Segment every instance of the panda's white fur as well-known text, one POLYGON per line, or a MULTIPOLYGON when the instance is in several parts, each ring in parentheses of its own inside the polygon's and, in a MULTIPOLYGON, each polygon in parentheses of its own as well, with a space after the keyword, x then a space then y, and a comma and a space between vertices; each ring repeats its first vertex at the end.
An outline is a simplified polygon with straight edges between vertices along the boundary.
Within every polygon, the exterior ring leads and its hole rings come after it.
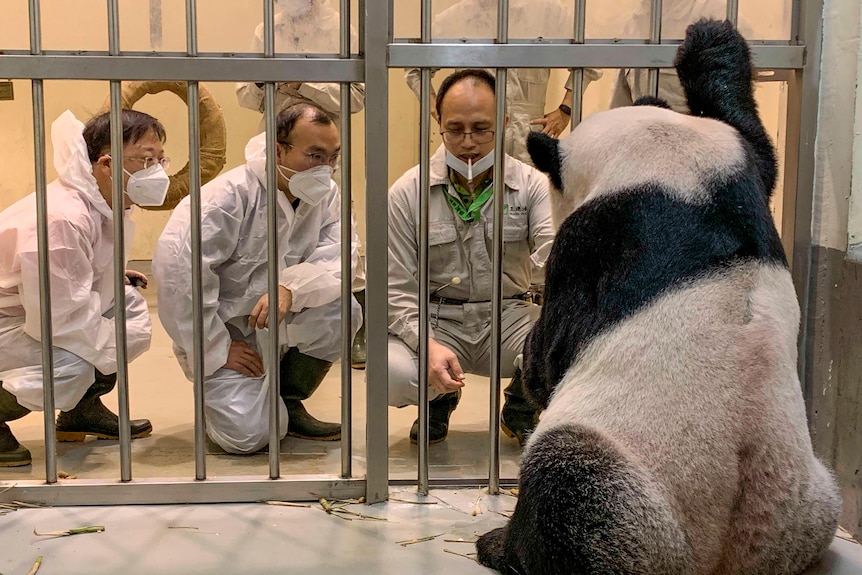
POLYGON ((840 503, 834 479, 812 452, 796 366, 799 311, 794 288, 767 205, 775 180, 775 153, 758 118, 752 94, 750 57, 744 40, 729 24, 703 20, 690 28, 676 65, 695 118, 644 104, 593 115, 559 144, 534 135, 530 148, 536 166, 544 169, 574 211, 563 223, 548 262, 546 303, 525 347, 524 383, 545 411, 523 454, 518 505, 509 526, 483 535, 478 544, 480 562, 505 573, 522 575, 595 574, 795 575, 821 556, 834 535, 840 503))

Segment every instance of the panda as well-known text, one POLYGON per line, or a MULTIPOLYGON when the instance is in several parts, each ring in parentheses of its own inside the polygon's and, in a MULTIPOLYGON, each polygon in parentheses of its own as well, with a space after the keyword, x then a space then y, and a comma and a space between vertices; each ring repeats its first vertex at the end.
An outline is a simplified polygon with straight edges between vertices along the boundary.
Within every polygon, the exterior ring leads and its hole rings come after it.
POLYGON ((674 62, 693 115, 677 114, 656 98, 590 116, 562 141, 532 133, 527 147, 537 168, 546 173, 560 196, 557 206, 578 207, 562 222, 546 266, 545 305, 525 344, 523 378, 530 394, 545 410, 521 457, 518 504, 507 526, 485 533, 477 542, 479 563, 510 575, 596 574, 621 575, 788 575, 800 573, 822 555, 834 537, 841 500, 833 476, 813 455, 796 367, 799 309, 783 249, 767 205, 777 174, 775 151, 757 114, 752 85, 752 65, 747 44, 730 23, 703 20, 690 26, 674 62))

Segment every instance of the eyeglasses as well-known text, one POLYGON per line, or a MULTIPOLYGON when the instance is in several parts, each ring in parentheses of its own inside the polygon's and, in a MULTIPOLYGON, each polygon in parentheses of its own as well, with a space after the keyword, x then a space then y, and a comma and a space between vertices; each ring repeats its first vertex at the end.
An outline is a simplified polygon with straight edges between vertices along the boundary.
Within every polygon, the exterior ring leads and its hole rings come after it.
POLYGON ((142 163, 145 170, 146 169, 153 166, 157 163, 160 164, 166 171, 170 166, 171 160, 167 157, 160 158, 150 157, 124 157, 124 159, 137 161, 142 163))
POLYGON ((279 142, 281 145, 296 149, 301 153, 306 156, 313 165, 314 166, 327 165, 335 168, 338 164, 340 159, 340 151, 330 156, 317 152, 313 153, 306 152, 287 142, 279 142))
POLYGON ((495 133, 493 130, 477 130, 472 132, 458 131, 445 131, 441 132, 444 142, 451 144, 458 144, 462 143, 465 137, 469 135, 475 144, 485 144, 491 142, 495 133))

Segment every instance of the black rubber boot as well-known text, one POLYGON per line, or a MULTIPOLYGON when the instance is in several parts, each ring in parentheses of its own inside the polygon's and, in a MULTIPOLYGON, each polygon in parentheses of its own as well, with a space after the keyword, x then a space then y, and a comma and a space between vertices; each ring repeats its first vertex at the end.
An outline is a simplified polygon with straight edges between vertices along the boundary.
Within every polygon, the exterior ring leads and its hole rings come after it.
POLYGON ((352 349, 351 365, 353 369, 359 369, 364 370, 366 366, 367 355, 366 346, 365 313, 365 290, 353 294, 360 306, 362 311, 363 322, 354 339, 352 349))
MULTIPOLYGON (((449 421, 452 413, 456 408, 460 400, 462 392, 458 391, 445 394, 440 396, 429 402, 429 444, 435 444, 443 441, 448 437, 449 421)), ((418 444, 419 426, 418 417, 411 427, 409 435, 411 444, 418 444)))
POLYGON ((290 348, 281 361, 280 386, 281 395, 288 412, 288 435, 304 439, 319 441, 336 441, 341 439, 341 424, 324 422, 318 420, 308 413, 302 403, 303 400, 308 399, 319 386, 333 364, 301 353, 295 348, 290 348))
POLYGON ((501 415, 501 430, 509 437, 515 438, 522 448, 528 438, 538 423, 540 410, 531 401, 526 398, 522 381, 521 371, 519 368, 504 392, 505 400, 501 415))
MULTIPOLYGON (((105 375, 97 370, 94 383, 87 391, 84 396, 73 409, 67 412, 61 412, 57 418, 56 429, 57 441, 70 442, 84 441, 87 435, 92 435, 100 439, 118 440, 119 436, 119 421, 118 416, 109 410, 102 402, 100 398, 111 391, 116 384, 117 374, 105 375)), ((130 420, 131 439, 146 437, 150 435, 153 427, 148 419, 130 420)))
POLYGON ((18 419, 29 413, 27 409, 18 404, 15 396, 0 386, 0 467, 12 467, 25 466, 31 464, 32 460, 30 451, 18 442, 6 422, 18 419))

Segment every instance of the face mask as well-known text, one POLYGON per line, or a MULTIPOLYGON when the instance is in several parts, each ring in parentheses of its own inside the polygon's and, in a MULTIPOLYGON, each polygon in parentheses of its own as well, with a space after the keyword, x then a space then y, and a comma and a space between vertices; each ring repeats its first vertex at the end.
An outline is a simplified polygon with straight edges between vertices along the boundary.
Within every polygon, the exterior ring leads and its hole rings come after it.
POLYGON ((152 166, 138 171, 133 174, 124 169, 124 172, 130 176, 125 194, 131 199, 134 204, 145 207, 160 206, 164 203, 170 183, 169 177, 160 164, 156 163, 152 166))
POLYGON ((474 163, 470 162, 466 163, 446 149, 446 164, 471 182, 474 178, 474 174, 479 175, 494 165, 494 150, 490 151, 487 155, 483 157, 474 163))
POLYGON ((323 165, 299 172, 286 167, 279 164, 277 167, 281 175, 287 179, 291 194, 302 201, 314 206, 318 204, 331 190, 332 168, 327 165, 323 165), (293 177, 288 177, 283 170, 294 173, 293 177))

